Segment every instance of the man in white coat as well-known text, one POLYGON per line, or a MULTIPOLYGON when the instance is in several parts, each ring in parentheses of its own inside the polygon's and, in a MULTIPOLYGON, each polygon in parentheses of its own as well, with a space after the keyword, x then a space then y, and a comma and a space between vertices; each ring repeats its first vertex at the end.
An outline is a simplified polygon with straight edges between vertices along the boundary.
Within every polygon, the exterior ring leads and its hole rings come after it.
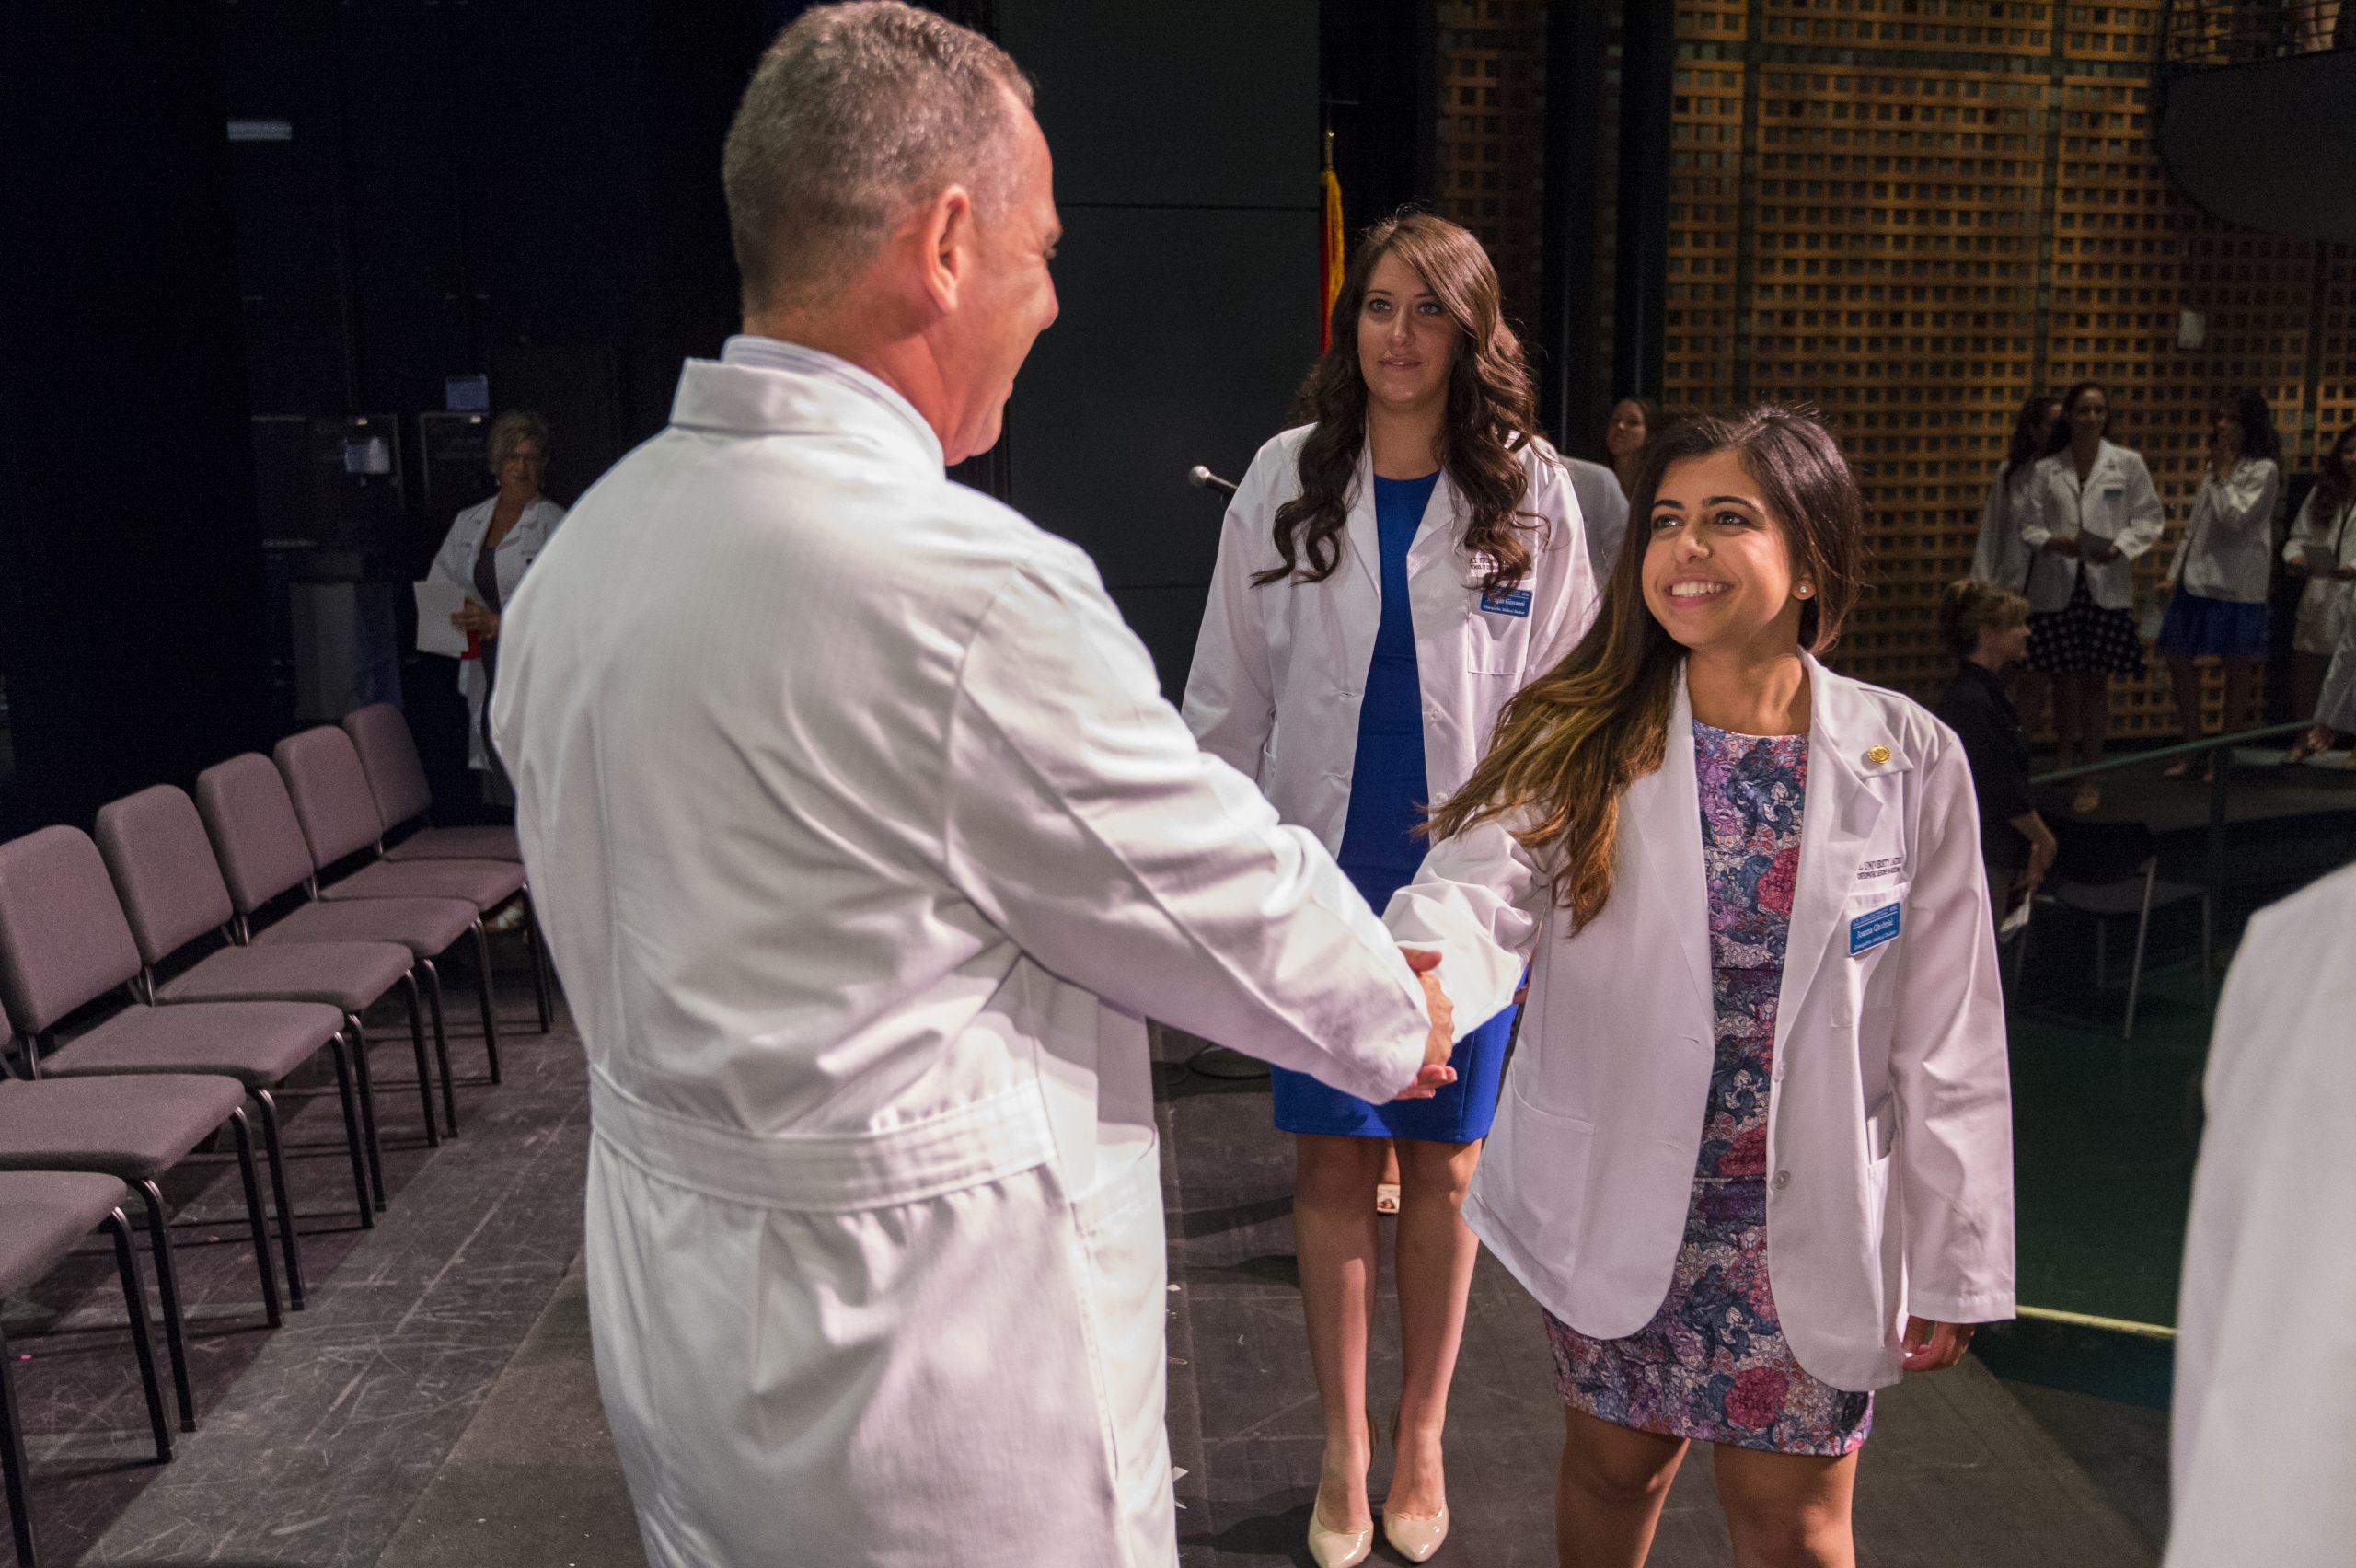
POLYGON ((1144 1017, 1231 1039, 1366 1098, 1445 1080, 1445 1012, 1311 836, 1285 826, 1244 778, 1199 752, 1081 552, 943 476, 943 465, 990 445, 1018 365, 1055 312, 1050 157, 1013 63, 980 37, 903 5, 814 9, 784 31, 758 68, 730 133, 723 168, 746 304, 745 334, 683 373, 670 428, 627 457, 580 502, 507 612, 493 734, 516 783, 523 852, 592 1066, 587 1262, 599 1381, 650 1558, 659 1568, 767 1563, 1164 1568, 1177 1562, 1164 1416, 1164 1239, 1144 1017))
POLYGON ((2356 1293, 2356 1169, 2345 1153, 2356 1103, 2349 1020, 2356 1014, 2356 866, 2350 866, 2253 917, 2221 998, 2205 1082, 2208 1119, 2196 1173, 2182 1276, 2172 1433, 2172 1529, 2166 1568, 2338 1568, 2356 1549, 2356 1449, 2348 1416, 2356 1401, 2356 1334, 2349 1310, 2356 1293))

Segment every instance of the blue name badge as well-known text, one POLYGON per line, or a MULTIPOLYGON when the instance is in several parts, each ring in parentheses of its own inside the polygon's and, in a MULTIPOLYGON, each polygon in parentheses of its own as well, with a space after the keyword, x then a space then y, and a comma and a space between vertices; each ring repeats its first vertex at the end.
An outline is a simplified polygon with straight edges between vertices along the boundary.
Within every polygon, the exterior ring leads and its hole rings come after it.
POLYGON ((1849 933, 1850 953, 1854 958, 1896 939, 1900 934, 1901 906, 1894 903, 1858 917, 1851 922, 1849 933))
POLYGON ((2123 498, 2123 488, 2106 488, 2103 493, 2105 500, 2118 501, 2123 498))
POLYGON ((1525 618, 1530 614, 1531 592, 1526 588, 1500 593, 1484 593, 1481 601, 1481 608, 1485 612, 1525 618))

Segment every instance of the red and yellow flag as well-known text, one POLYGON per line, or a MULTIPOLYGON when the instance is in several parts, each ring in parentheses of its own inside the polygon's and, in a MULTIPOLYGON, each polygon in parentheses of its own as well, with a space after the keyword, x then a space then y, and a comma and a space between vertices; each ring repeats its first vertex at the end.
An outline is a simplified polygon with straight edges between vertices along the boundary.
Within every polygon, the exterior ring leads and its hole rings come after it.
POLYGON ((1332 159, 1333 133, 1329 129, 1324 134, 1324 157, 1321 179, 1322 212, 1320 331, 1320 353, 1331 347, 1333 307, 1343 285, 1345 244, 1341 190, 1332 159))

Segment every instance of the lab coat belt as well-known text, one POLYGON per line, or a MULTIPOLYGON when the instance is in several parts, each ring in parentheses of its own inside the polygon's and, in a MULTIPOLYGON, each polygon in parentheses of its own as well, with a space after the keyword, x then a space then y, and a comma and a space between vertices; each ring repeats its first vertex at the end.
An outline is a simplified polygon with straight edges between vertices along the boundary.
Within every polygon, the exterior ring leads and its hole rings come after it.
POLYGON ((762 1206, 806 1212, 848 1212, 914 1203, 1016 1175, 1050 1160, 1055 1150, 1046 1114, 1034 1085, 1021 1085, 937 1114, 895 1127, 843 1133, 762 1136, 709 1124, 648 1105, 592 1071, 591 1103, 594 1133, 616 1154, 658 1178, 722 1198, 762 1206))

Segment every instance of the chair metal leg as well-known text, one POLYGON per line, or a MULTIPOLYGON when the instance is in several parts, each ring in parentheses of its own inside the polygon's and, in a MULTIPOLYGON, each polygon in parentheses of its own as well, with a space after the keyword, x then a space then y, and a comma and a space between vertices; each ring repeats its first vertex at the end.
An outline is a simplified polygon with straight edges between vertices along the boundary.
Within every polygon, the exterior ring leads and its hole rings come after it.
POLYGON ((539 1033, 549 1033, 552 1025, 552 989, 544 938, 537 915, 536 905, 527 887, 523 895, 525 937, 530 960, 539 1033))
POLYGON ((116 1208, 101 1224, 111 1239, 125 1298, 130 1328, 159 1462, 169 1462, 173 1457, 173 1440, 164 1407, 161 1385, 154 1355, 142 1284, 128 1223, 121 1208, 116 1208))
POLYGON ((2122 1041, 2131 1040, 2131 1036, 2144 958, 2149 918, 2156 873, 2156 857, 2145 862, 2143 893, 2138 914, 2132 962, 2122 1032, 2122 1041))
MULTIPOLYGON (((443 990, 436 964, 430 959, 421 959, 417 967, 424 974, 426 994, 438 1060, 445 1083, 455 1086, 455 1075, 450 1054, 444 1009, 443 990)), ((454 1115, 452 1125, 453 1136, 457 1136, 457 1124, 454 1115)), ((451 1106, 455 1112, 455 1099, 451 1106)))
POLYGON ((261 1113, 264 1147, 269 1164, 273 1203, 278 1212, 282 1253, 287 1275, 287 1300, 292 1310, 305 1310, 306 1303, 295 1221, 285 1173, 285 1163, 276 1101, 267 1090, 258 1087, 251 1092, 261 1113))
POLYGON ((151 1244, 158 1276, 159 1297, 168 1354, 171 1362, 181 1431, 191 1433, 198 1428, 188 1366, 184 1316, 179 1297, 178 1281, 160 1190, 153 1180, 144 1180, 136 1183, 145 1205, 151 1244))
POLYGON ((359 1101, 349 1055, 349 1043, 341 1030, 329 1043, 336 1072, 355 1187, 357 1207, 364 1229, 375 1228, 375 1209, 371 1184, 366 1142, 360 1118, 359 1101))
POLYGON ((499 1055, 499 1044, 495 1014, 495 998, 487 927, 479 917, 472 925, 479 968, 479 999, 485 1037, 491 1080, 495 1086, 502 1082, 499 1055))
MULTIPOLYGON (((421 999, 413 971, 403 975, 401 982, 420 1090, 422 1113, 429 1147, 438 1147, 441 1140, 436 1123, 433 1104, 433 1079, 422 1026, 421 999)), ((450 1124, 454 1132, 456 1127, 455 1100, 448 1105, 450 1124)), ((448 1085, 445 1083, 445 1099, 449 1097, 448 1085)))
POLYGON ((372 1206, 381 1212, 387 1205, 382 1164, 382 1148, 373 1092, 373 1078, 364 1027, 357 1014, 346 1014, 346 1027, 351 1038, 364 1133, 367 1147, 371 1177, 372 1206))
POLYGON ((6 1500, 12 1523, 16 1554, 21 1568, 38 1568, 37 1544, 29 1513, 25 1456, 12 1357, 4 1335, 0 1335, 0 1477, 4 1477, 6 1500))
POLYGON ((2213 940, 2213 900, 2211 891, 2204 888, 2200 895, 2201 914, 2201 993, 2204 1010, 2208 1009, 2212 1003, 2213 940))
POLYGON ((251 1128, 241 1107, 232 1113, 229 1120, 237 1139, 240 1172, 246 1194, 249 1225, 262 1288, 267 1325, 274 1329, 282 1325, 283 1314, 274 1268, 271 1263, 268 1228, 259 1180, 251 1128))

